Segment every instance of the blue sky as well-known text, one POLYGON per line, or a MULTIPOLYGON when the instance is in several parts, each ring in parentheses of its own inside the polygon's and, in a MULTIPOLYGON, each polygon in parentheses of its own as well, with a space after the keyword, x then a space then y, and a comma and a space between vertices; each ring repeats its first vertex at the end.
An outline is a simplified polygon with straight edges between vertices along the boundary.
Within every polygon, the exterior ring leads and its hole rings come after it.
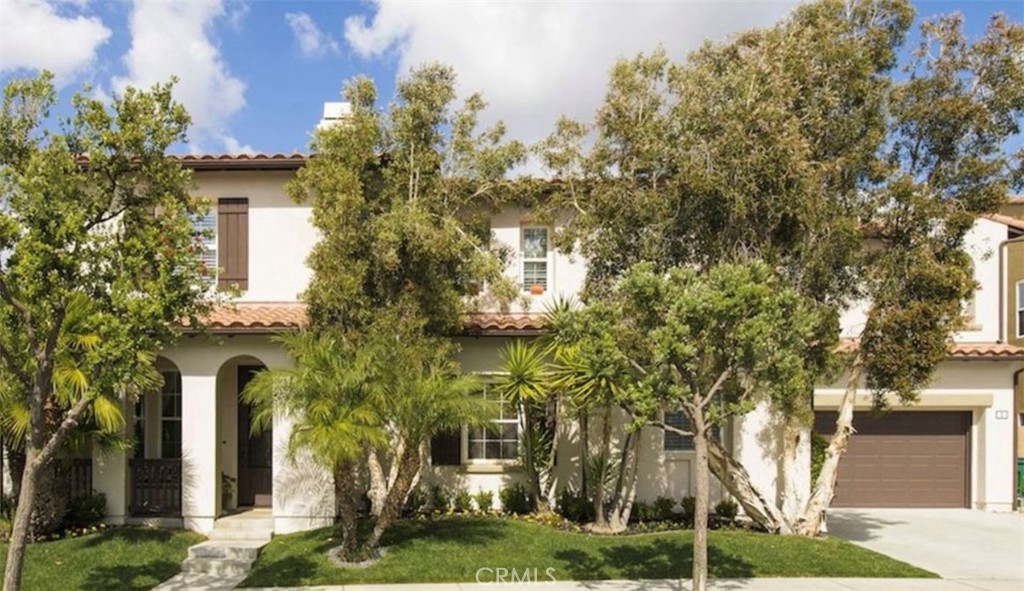
MULTIPOLYGON (((707 39, 722 39, 744 29, 772 24, 794 7, 795 0, 667 1, 449 1, 381 0, 363 2, 243 0, 0 0, 0 82, 47 67, 57 73, 63 100, 88 82, 98 95, 110 95, 130 84, 149 85, 175 74, 181 79, 177 94, 195 117, 189 145, 180 146, 180 152, 289 152, 305 150, 325 101, 339 100, 343 81, 361 73, 376 80, 382 98, 391 97, 396 77, 414 65, 435 59, 453 64, 460 75, 460 92, 481 90, 491 105, 485 121, 503 119, 514 136, 529 142, 541 139, 559 114, 589 119, 604 93, 605 76, 614 59, 663 45, 678 59, 707 39)), ((1024 4, 1017 0, 916 1, 919 18, 957 11, 964 13, 968 34, 979 35, 993 12, 1004 12, 1017 21, 1024 20, 1024 4)))

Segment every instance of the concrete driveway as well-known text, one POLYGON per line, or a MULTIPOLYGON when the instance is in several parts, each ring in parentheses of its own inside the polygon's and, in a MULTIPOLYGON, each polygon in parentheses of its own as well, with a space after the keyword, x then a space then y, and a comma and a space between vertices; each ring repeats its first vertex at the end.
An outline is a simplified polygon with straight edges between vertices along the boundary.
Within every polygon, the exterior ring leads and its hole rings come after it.
POLYGON ((833 509, 828 512, 828 529, 830 534, 933 572, 947 579, 992 579, 1021 581, 1024 590, 1024 513, 1007 514, 989 513, 964 509, 833 509))

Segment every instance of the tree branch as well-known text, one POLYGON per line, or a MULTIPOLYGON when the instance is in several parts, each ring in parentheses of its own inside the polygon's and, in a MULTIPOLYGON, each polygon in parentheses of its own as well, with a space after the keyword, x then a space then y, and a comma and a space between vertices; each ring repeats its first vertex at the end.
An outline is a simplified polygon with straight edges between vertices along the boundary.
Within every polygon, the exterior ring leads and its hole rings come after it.
POLYGON ((60 425, 44 446, 36 457, 36 462, 39 466, 44 465, 62 444, 69 431, 78 424, 78 419, 85 413, 92 398, 84 394, 68 412, 60 425))

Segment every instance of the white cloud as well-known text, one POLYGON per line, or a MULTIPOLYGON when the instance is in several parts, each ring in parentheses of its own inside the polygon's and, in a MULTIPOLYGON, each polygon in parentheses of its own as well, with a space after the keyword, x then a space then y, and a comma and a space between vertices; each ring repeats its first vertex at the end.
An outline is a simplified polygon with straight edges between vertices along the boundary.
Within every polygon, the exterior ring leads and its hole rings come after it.
POLYGON ((193 151, 201 144, 219 143, 226 149, 229 143, 228 121, 245 106, 246 83, 231 74, 216 45, 215 24, 226 16, 223 5, 216 1, 151 2, 144 0, 135 0, 130 21, 132 44, 123 59, 128 74, 111 80, 114 91, 121 92, 128 86, 148 87, 157 82, 164 82, 175 75, 180 79, 174 90, 175 97, 185 105, 193 120, 190 136, 193 151))
POLYGON ((679 60, 707 39, 720 39, 737 32, 777 21, 799 3, 795 0, 730 2, 692 1, 658 2, 597 1, 529 2, 414 2, 402 0, 375 0, 375 14, 350 17, 345 22, 345 39, 358 54, 371 59, 397 52, 401 75, 416 65, 430 61, 444 61, 456 68, 461 91, 482 91, 490 105, 485 123, 503 119, 514 137, 531 142, 541 139, 551 130, 557 117, 562 114, 589 121, 605 94, 608 73, 615 59, 651 51, 661 42, 672 57, 679 60))
POLYGON ((222 138, 225 146, 225 153, 236 155, 241 154, 253 154, 257 151, 250 145, 241 143, 234 136, 227 135, 222 138))
POLYGON ((57 84, 62 85, 69 83, 75 75, 89 68, 93 64, 97 50, 111 37, 111 32, 98 17, 80 14, 86 7, 85 0, 59 3, 40 0, 0 0, 0 73, 22 69, 35 70, 47 69, 55 73, 57 84))
POLYGON ((285 18, 295 37, 303 57, 321 57, 329 53, 340 54, 340 49, 336 40, 322 31, 308 14, 301 12, 297 13, 286 13, 285 18))
POLYGON ((245 0, 238 0, 231 2, 227 15, 227 22, 230 28, 236 32, 240 32, 243 24, 250 11, 250 4, 245 0))

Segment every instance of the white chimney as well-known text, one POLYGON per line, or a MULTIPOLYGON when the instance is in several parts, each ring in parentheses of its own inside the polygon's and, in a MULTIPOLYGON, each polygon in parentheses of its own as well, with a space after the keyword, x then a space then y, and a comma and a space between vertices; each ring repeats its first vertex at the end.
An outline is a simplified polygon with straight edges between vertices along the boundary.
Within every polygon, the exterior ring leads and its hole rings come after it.
POLYGON ((347 102, 326 102, 324 105, 322 118, 318 124, 318 129, 337 124, 350 116, 352 112, 351 104, 347 102))

